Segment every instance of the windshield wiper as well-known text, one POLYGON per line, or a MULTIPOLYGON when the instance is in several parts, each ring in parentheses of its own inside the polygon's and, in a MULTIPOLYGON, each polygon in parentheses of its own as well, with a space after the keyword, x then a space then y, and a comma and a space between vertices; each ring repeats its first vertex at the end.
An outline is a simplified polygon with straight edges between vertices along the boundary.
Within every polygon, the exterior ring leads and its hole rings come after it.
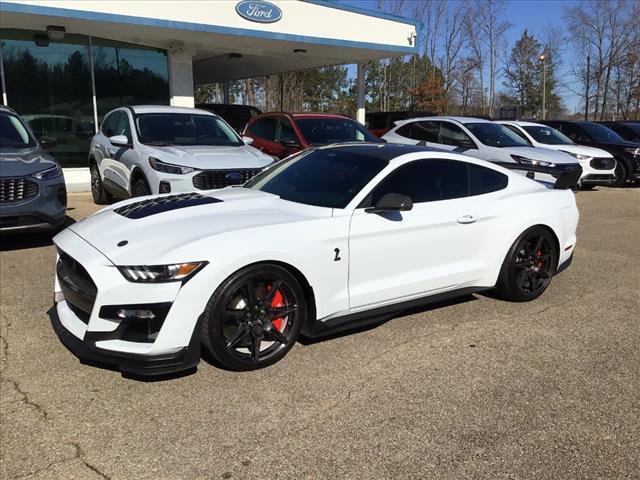
POLYGON ((163 141, 153 141, 151 142, 145 142, 146 145, 153 146, 174 146, 177 144, 163 141))

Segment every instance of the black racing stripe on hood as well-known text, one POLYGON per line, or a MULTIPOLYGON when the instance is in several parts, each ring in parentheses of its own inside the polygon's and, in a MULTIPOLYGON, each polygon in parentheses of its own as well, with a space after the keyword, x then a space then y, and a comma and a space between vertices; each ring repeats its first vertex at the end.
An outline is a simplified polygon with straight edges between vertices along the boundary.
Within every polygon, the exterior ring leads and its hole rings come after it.
POLYGON ((138 219, 157 214, 173 210, 196 206, 206 204, 222 202, 222 200, 202 195, 198 193, 185 193, 180 194, 154 198, 132 203, 115 209, 114 212, 131 219, 138 219))

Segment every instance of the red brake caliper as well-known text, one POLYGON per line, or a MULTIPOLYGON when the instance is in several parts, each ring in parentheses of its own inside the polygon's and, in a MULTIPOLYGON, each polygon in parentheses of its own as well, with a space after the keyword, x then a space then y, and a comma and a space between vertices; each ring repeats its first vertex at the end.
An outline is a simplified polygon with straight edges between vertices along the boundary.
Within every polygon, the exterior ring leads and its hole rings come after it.
POLYGON ((542 256, 542 252, 541 250, 537 250, 536 253, 537 258, 538 256, 537 264, 536 264, 538 268, 543 268, 544 264, 544 262, 539 258, 542 256))
MULTIPOLYGON (((275 294, 270 307, 277 308, 284 306, 284 300, 282 294, 278 289, 275 294)), ((280 317, 272 320, 273 325, 280 331, 282 331, 282 325, 284 318, 280 317)))

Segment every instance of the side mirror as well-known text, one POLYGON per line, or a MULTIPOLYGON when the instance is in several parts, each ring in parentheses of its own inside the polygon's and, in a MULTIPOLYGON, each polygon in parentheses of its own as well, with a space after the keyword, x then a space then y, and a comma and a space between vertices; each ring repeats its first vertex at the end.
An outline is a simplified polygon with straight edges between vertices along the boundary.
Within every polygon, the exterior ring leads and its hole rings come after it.
POLYGON ((246 146, 247 145, 251 145, 254 141, 254 139, 250 137, 246 136, 241 136, 242 139, 246 146))
POLYGON ((109 140, 113 145, 118 146, 125 146, 129 145, 129 139, 124 135, 117 135, 109 138, 109 140))
POLYGON ((300 146, 299 142, 297 140, 293 139, 283 139, 279 141, 280 145, 281 145, 286 148, 291 149, 299 148, 300 146))
POLYGON ((365 209, 365 212, 370 213, 377 213, 396 212, 413 210, 413 201, 407 196, 393 193, 389 193, 381 197, 376 204, 372 207, 365 209))
POLYGON ((51 137, 44 136, 40 138, 38 142, 40 146, 44 151, 48 151, 52 149, 57 145, 57 141, 56 139, 51 137))
POLYGON ((457 143, 460 148, 467 149, 477 149, 477 146, 472 141, 464 140, 457 143))

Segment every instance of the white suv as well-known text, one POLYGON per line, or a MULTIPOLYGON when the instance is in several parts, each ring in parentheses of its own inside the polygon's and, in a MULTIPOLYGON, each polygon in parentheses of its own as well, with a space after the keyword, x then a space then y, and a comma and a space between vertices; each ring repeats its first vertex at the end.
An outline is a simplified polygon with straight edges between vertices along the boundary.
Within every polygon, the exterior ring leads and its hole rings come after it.
POLYGON ((527 176, 545 182, 554 183, 557 176, 568 169, 579 168, 576 159, 568 154, 544 148, 535 148, 506 127, 496 122, 470 117, 426 117, 397 121, 395 127, 381 138, 389 143, 418 144, 443 149, 500 164, 520 164, 520 170, 526 171, 526 166, 536 166, 536 172, 527 172, 527 176), (545 169, 548 173, 540 171, 545 169))
POLYGON ((577 144, 560 132, 549 126, 537 123, 522 121, 500 121, 500 123, 520 136, 534 147, 541 147, 566 153, 576 158, 580 164, 583 170, 580 180, 580 184, 584 189, 597 185, 612 185, 615 181, 615 175, 616 161, 612 155, 604 150, 592 147, 577 144))
POLYGON ((243 139, 223 120, 213 113, 197 109, 162 106, 134 106, 115 109, 106 115, 99 131, 92 139, 89 156, 92 195, 97 204, 107 203, 114 197, 125 198, 152 194, 213 189, 242 184, 273 163, 275 159, 248 145, 252 139, 243 139))

